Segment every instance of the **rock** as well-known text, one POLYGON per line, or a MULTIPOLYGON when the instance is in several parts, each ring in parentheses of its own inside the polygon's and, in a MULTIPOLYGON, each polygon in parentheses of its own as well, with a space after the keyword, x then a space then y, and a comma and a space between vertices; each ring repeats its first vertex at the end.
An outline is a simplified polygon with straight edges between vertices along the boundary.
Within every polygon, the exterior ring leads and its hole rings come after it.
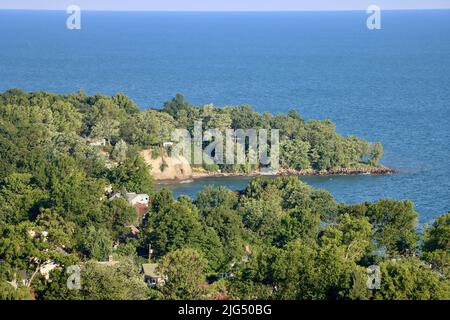
POLYGON ((151 149, 145 149, 140 153, 143 158, 148 165, 151 166, 150 173, 155 180, 183 180, 192 178, 192 169, 188 161, 185 157, 181 156, 176 157, 162 156, 153 159, 151 149))

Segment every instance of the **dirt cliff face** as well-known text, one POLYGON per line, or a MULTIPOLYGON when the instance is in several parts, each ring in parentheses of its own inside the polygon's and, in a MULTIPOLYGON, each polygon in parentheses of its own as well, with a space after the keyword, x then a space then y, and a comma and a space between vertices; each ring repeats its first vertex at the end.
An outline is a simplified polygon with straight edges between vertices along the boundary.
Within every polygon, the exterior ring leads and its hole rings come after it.
POLYGON ((153 152, 149 149, 141 151, 141 155, 144 159, 147 164, 151 166, 150 172, 155 180, 183 180, 192 178, 192 169, 188 161, 185 157, 181 156, 176 157, 162 156, 153 159, 151 153, 153 152))

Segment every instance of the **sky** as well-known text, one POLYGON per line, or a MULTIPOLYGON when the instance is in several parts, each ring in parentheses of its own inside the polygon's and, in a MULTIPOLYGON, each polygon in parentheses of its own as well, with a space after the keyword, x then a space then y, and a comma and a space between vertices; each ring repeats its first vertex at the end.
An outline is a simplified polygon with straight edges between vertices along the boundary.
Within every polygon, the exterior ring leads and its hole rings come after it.
POLYGON ((370 5, 377 5, 382 9, 386 10, 405 9, 450 9, 450 0, 0 0, 0 9, 27 9, 64 10, 70 5, 77 5, 83 10, 137 10, 160 11, 292 11, 315 10, 364 10, 370 5))

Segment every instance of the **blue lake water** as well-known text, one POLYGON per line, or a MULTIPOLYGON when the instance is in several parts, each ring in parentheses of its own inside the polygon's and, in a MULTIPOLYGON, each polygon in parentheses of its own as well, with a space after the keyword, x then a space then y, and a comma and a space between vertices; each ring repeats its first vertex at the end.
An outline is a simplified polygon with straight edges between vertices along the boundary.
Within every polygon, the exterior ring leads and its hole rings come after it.
MULTIPOLYGON (((159 106, 180 91, 194 104, 213 103, 218 106, 249 103, 259 111, 284 112, 295 107, 305 118, 332 119, 337 125, 337 131, 345 135, 352 133, 366 139, 382 141, 385 147, 384 164, 399 169, 401 173, 385 176, 319 177, 301 178, 312 185, 329 190, 338 200, 350 203, 381 198, 410 199, 416 203, 422 224, 428 222, 438 215, 450 210, 450 144, 450 11, 402 11, 382 13, 382 30, 370 31, 366 28, 367 13, 363 12, 244 13, 120 13, 82 12, 82 29, 69 31, 65 26, 67 13, 61 12, 0 11, 0 91, 15 87, 33 91, 41 90, 66 93, 83 88, 90 94, 98 92, 112 94, 121 91, 133 98, 143 108, 159 106)), ((224 179, 208 179, 185 184, 170 185, 176 195, 185 194, 192 196, 206 184, 226 185, 234 189, 242 189, 248 181, 245 177, 224 179)))

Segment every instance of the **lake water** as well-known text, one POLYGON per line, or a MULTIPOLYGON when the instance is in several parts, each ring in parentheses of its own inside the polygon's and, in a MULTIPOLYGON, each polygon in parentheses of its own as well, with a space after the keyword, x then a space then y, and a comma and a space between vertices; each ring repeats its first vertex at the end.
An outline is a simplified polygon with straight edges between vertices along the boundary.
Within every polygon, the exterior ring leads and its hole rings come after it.
MULTIPOLYGON (((337 200, 349 203, 382 198, 411 199, 416 203, 422 223, 428 222, 438 215, 450 210, 450 144, 450 11, 404 11, 382 13, 382 30, 369 31, 366 27, 367 14, 363 12, 279 13, 119 13, 82 12, 82 29, 69 31, 65 26, 67 14, 63 12, 0 11, 0 91, 15 87, 27 90, 41 90, 66 93, 83 88, 90 94, 98 92, 112 94, 121 91, 133 98, 143 108, 159 106, 180 91, 194 104, 213 103, 218 106, 249 103, 259 111, 284 112, 295 107, 305 118, 332 119, 337 125, 337 131, 345 135, 352 133, 366 139, 382 141, 385 147, 384 164, 398 169, 401 173, 385 176, 317 177, 301 178, 312 185, 329 190, 337 200)), ((169 185, 177 195, 186 194, 192 196, 206 184, 225 185, 234 189, 245 188, 248 178, 223 179, 207 179, 186 184, 169 185)))

